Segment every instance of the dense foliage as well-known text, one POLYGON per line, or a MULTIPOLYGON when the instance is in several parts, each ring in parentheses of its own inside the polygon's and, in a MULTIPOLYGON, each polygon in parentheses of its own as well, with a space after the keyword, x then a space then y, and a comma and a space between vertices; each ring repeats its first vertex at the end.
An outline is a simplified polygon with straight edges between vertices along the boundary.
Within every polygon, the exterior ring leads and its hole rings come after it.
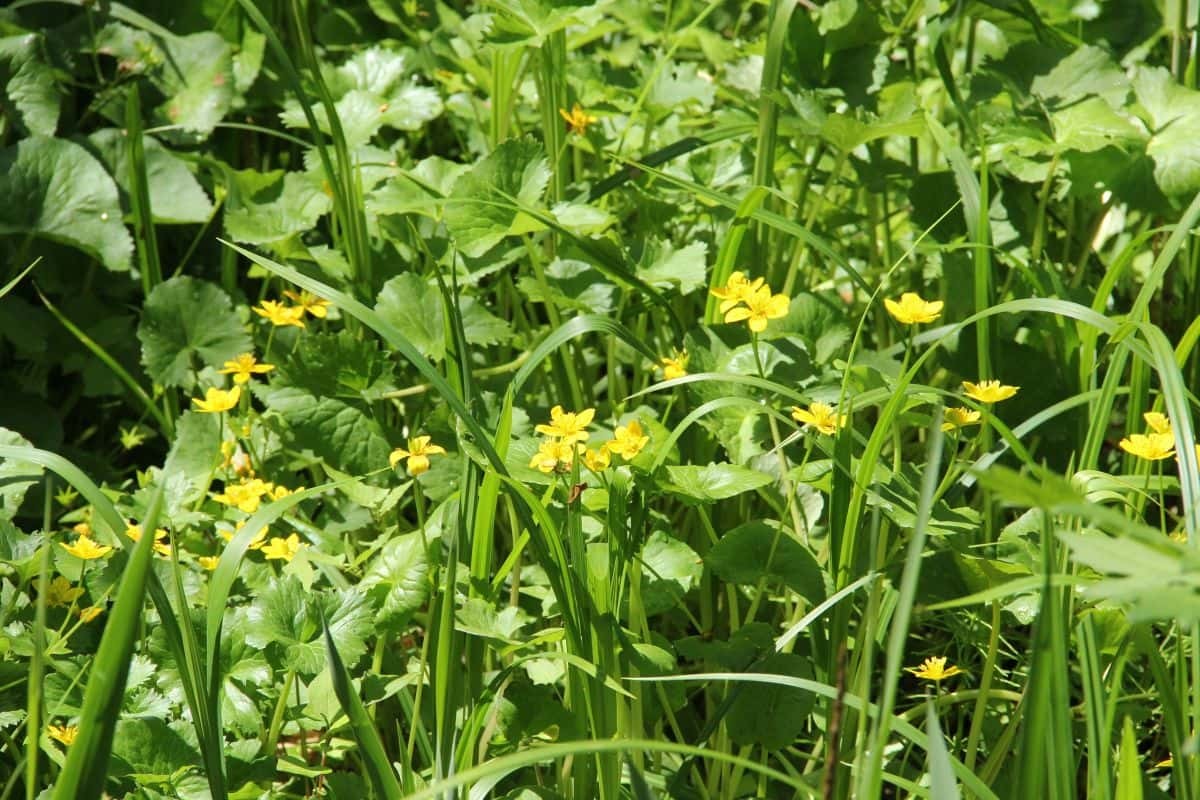
POLYGON ((0 10, 0 775, 0 800, 11 798, 719 798, 1135 798, 1200 795, 1200 467, 1192 417, 1200 375, 1200 101, 1195 4, 1174 0, 787 0, 764 2, 322 0, 20 0, 0 10))

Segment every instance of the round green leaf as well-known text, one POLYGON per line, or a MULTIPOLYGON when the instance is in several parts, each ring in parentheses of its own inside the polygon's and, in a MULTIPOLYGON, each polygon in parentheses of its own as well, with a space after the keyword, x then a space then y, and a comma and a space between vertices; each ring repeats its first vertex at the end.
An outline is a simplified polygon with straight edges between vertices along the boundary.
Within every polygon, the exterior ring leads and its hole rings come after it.
POLYGON ((189 389, 195 384, 196 359, 207 365, 217 367, 241 353, 250 351, 252 344, 226 293, 214 284, 181 275, 153 288, 145 303, 137 334, 142 344, 142 361, 151 379, 164 386, 180 386, 189 389))

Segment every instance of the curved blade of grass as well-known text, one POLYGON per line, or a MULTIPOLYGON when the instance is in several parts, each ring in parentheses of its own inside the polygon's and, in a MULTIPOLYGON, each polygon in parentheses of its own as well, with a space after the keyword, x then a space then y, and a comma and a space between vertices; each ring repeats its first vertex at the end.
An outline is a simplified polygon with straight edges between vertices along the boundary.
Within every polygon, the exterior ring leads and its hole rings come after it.
POLYGON ((404 796, 394 770, 388 759, 374 722, 368 714, 360 699, 332 638, 327 622, 322 611, 321 621, 334 692, 342 709, 347 716, 355 739, 358 743, 364 766, 376 797, 385 800, 399 800, 404 796))
POLYGON ((42 259, 40 255, 34 261, 0 289, 0 298, 2 298, 14 289, 38 264, 42 259))
MULTIPOLYGON (((146 534, 134 547, 120 579, 118 592, 91 668, 79 717, 78 736, 68 749, 66 761, 55 785, 53 800, 93 800, 100 797, 104 790, 115 727, 118 721, 134 645, 140 628, 153 550, 154 537, 146 534)), ((147 530, 153 530, 162 508, 163 486, 159 484, 152 496, 144 524, 147 530)))
POLYGON ((656 443, 657 451, 656 458, 648 470, 652 475, 661 468, 669 454, 671 449, 686 430, 694 423, 708 414, 721 409, 738 406, 745 408, 748 413, 772 413, 772 409, 749 397, 733 396, 713 399, 707 402, 692 411, 672 429, 667 439, 660 444, 656 443))
POLYGON ((658 355, 637 336, 625 326, 608 317, 590 314, 578 316, 564 323, 538 343, 512 379, 509 390, 514 396, 544 360, 565 343, 589 333, 604 333, 617 338, 633 347, 650 360, 657 363, 658 355))
POLYGON ((953 766, 932 700, 927 705, 926 723, 929 740, 928 756, 930 781, 930 797, 934 800, 959 800, 961 796, 958 784, 954 777, 953 766))

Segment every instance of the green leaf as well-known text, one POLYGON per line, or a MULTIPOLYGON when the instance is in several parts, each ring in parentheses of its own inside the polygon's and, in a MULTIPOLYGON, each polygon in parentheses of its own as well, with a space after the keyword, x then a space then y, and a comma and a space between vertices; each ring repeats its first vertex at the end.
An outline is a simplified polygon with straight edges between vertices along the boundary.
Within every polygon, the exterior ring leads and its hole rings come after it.
POLYGON ((1115 800, 1143 800, 1143 776, 1133 723, 1130 717, 1126 716, 1123 724, 1117 776, 1115 791, 1115 800))
POLYGON ((181 126, 186 130, 208 136, 231 109, 233 103, 235 79, 233 68, 232 48, 220 35, 213 32, 201 32, 185 36, 161 40, 165 46, 165 60, 155 81, 168 99, 156 109, 156 115, 165 122, 181 126))
POLYGON ((825 584, 821 569, 811 553, 783 530, 773 528, 762 522, 750 522, 737 527, 724 535, 705 556, 705 562, 719 578, 731 583, 751 585, 764 578, 778 580, 812 602, 819 602, 825 598, 825 584))
POLYGON ((328 630, 340 653, 352 663, 366 652, 365 638, 372 631, 372 614, 365 595, 351 589, 330 591, 314 594, 308 593, 297 578, 287 576, 272 581, 259 592, 249 611, 246 642, 259 650, 274 644, 282 648, 284 661, 303 675, 314 676, 324 668, 326 657, 320 622, 322 611, 328 624, 328 630))
POLYGON ((470 296, 459 297, 459 303, 465 337, 468 343, 479 345, 491 345, 507 343, 515 334, 509 322, 496 316, 486 309, 485 304, 470 296))
POLYGON ((1147 114, 1152 133, 1146 152, 1155 162, 1154 176, 1161 190, 1169 196, 1189 196, 1200 190, 1200 141, 1194 134, 1200 124, 1200 92, 1180 86, 1166 69, 1160 67, 1152 68, 1142 66, 1137 70, 1134 80, 1138 101, 1147 114))
POLYGON ((445 354, 445 333, 442 300, 439 290, 412 272, 399 275, 389 280, 383 287, 378 296, 375 310, 384 319, 396 327, 413 345, 423 355, 433 360, 441 360, 445 354))
POLYGON ((335 333, 306 332, 299 340, 295 348, 277 368, 273 382, 280 387, 293 386, 319 397, 332 397, 345 400, 375 401, 381 394, 394 388, 392 366, 381 350, 377 339, 358 337, 348 330, 342 330, 335 333))
POLYGON ((123 224, 117 188, 103 166, 80 145, 66 140, 34 136, 0 151, 0 195, 6 199, 0 207, 0 234, 36 235, 81 249, 114 271, 128 271, 133 248, 132 239, 123 224))
POLYGON ((421 532, 416 531, 389 539, 372 561, 359 584, 359 588, 367 592, 379 609, 375 619, 376 624, 394 630, 407 623, 413 613, 423 605, 429 595, 429 559, 428 548, 421 532))
POLYGON ((23 35, 0 38, 0 108, 15 111, 13 118, 31 134, 39 136, 53 136, 56 130, 60 109, 60 95, 53 71, 45 56, 45 38, 42 34, 28 33, 23 35))
MULTIPOLYGON (((174 477, 178 476, 187 481, 188 489, 181 497, 182 504, 191 505, 202 497, 211 473, 220 460, 220 422, 217 415, 186 410, 175 424, 175 437, 163 468, 164 475, 174 477)), ((169 509, 169 514, 173 514, 175 509, 169 509)))
POLYGON ((674 249, 670 243, 651 240, 644 249, 637 272, 640 277, 649 284, 658 288, 678 288, 680 294, 688 294, 700 287, 707 285, 706 270, 706 259, 707 245, 702 242, 695 242, 678 250, 674 249))
POLYGON ((744 492, 754 490, 771 482, 770 475, 745 467, 727 463, 711 463, 704 466, 691 465, 666 467, 668 480, 661 483, 666 490, 700 502, 711 502, 735 496, 744 492))
POLYGON ((278 173, 263 175, 249 171, 237 172, 239 188, 238 201, 230 203, 224 214, 226 231, 234 240, 255 244, 269 244, 312 229, 321 217, 333 208, 332 198, 326 193, 323 179, 315 173, 288 172, 283 178, 282 184, 277 183, 278 173))
MULTIPOLYGON (((207 221, 213 210, 212 202, 183 160, 177 157, 152 137, 144 136, 143 140, 151 209, 155 223, 202 223, 207 221)), ((110 128, 97 131, 88 137, 88 142, 113 176, 120 190, 124 206, 129 207, 130 178, 128 156, 128 142, 125 134, 119 130, 110 128)))
POLYGON ((200 762, 200 755, 197 747, 179 730, 167 724, 164 720, 144 716, 128 719, 124 719, 117 723, 112 755, 123 762, 129 773, 147 777, 152 776, 165 780, 179 770, 190 767, 200 762))
POLYGON ((1093 152, 1108 146, 1140 145, 1146 138, 1145 132, 1126 117, 1119 114, 1109 105, 1099 98, 1093 97, 1054 112, 1050 115, 1056 142, 1061 149, 1085 152, 1093 152))
MULTIPOLYGON (((405 86, 388 95, 355 89, 350 91, 335 102, 335 107, 348 147, 355 148, 369 142, 381 128, 388 127, 404 130, 417 130, 442 113, 443 105, 435 89, 414 85, 405 86)), ((297 100, 288 100, 280 117, 284 124, 293 128, 308 128, 307 119, 297 100)), ((312 109, 322 132, 329 133, 328 119, 323 106, 317 106, 312 109)))
POLYGON ((652 76, 653 80, 646 101, 646 107, 660 114, 676 112, 682 113, 686 107, 698 108, 706 110, 711 107, 715 98, 716 86, 714 82, 699 75, 699 66, 693 63, 669 63, 660 69, 656 65, 652 76))
MULTIPOLYGON (((796 688, 769 683, 752 682, 738 685, 740 690, 726 719, 730 737, 740 745, 758 744, 768 750, 777 750, 789 745, 804 728, 815 701, 812 694, 796 688)), ((808 660, 798 655, 787 653, 776 653, 763 660, 754 670, 758 673, 783 675, 795 678, 810 678, 813 674, 808 660)))
POLYGON ((283 437, 295 449, 308 449, 338 469, 351 474, 367 473, 386 465, 390 448, 379 423, 355 406, 330 397, 318 397, 300 388, 259 386, 254 391, 271 410, 281 415, 287 426, 283 437))
POLYGON ((574 25, 595 24, 599 19, 594 0, 490 0, 485 5, 496 10, 492 23, 491 40, 499 44, 540 46, 547 35, 574 25))
POLYGON ((469 257, 480 257, 507 236, 540 229, 540 223, 519 212, 515 203, 531 206, 538 206, 550 177, 549 167, 540 144, 530 138, 505 141, 457 181, 445 210, 445 221, 460 250, 469 257))
POLYGON ((506 606, 498 612, 489 601, 477 597, 466 599, 456 613, 456 628, 468 634, 509 643, 515 643, 521 640, 518 635, 521 628, 532 621, 528 614, 518 606, 506 606))
POLYGON ((677 606, 688 591, 699 582, 702 571, 702 560, 686 543, 661 531, 654 531, 646 541, 641 557, 643 563, 642 582, 642 601, 645 613, 649 616, 665 612, 677 606))
POLYGON ((929 743, 928 754, 930 789, 930 797, 936 800, 958 800, 962 797, 953 770, 951 758, 942 732, 932 700, 926 704, 927 734, 929 743))
MULTIPOLYGON (((0 463, 0 519, 11 520, 19 509, 28 489, 42 480, 44 469, 38 465, 13 459, 2 459, 0 463)), ((15 447, 32 447, 31 442, 15 431, 0 427, 0 445, 15 447)))
POLYGON ((142 346, 142 362, 152 380, 164 386, 180 386, 190 390, 196 383, 196 358, 204 365, 219 368, 224 362, 252 349, 252 342, 235 311, 227 294, 215 284, 186 276, 177 276, 157 285, 146 299, 137 333, 142 346))
POLYGON ((1052 105, 1062 107, 1089 96, 1097 95, 1114 108, 1123 107, 1130 90, 1130 82, 1123 70, 1102 47, 1087 45, 1076 50, 1064 58, 1047 73, 1036 77, 1031 84, 1033 94, 1052 105))

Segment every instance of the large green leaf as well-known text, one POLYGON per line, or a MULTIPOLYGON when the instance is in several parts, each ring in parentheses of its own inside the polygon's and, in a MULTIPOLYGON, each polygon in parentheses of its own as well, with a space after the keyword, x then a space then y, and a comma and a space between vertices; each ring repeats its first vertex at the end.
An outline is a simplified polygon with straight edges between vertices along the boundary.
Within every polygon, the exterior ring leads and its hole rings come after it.
MULTIPOLYGON (((44 472, 43 468, 35 464, 20 461, 16 459, 0 459, 0 519, 11 520, 19 509, 28 489, 34 484, 40 482, 44 472)), ((16 447, 32 447, 31 443, 23 436, 6 428, 0 427, 0 445, 16 447)))
POLYGON ((394 630, 408 621, 413 613, 425 602, 429 592, 429 553, 424 536, 418 530, 389 540, 371 562, 359 584, 360 589, 369 593, 379 607, 375 623, 394 630))
POLYGON ((694 242, 677 250, 668 243, 651 240, 644 248, 638 270, 638 275, 649 284, 658 288, 677 288, 681 294, 687 294, 707 284, 705 261, 707 246, 702 242, 694 242))
POLYGON ((1139 104, 1146 112, 1152 135, 1146 151, 1155 162, 1155 179, 1164 193, 1170 196, 1189 196, 1200 190, 1200 141, 1195 134, 1200 122, 1200 92, 1180 86, 1165 68, 1140 67, 1133 78, 1139 104))
POLYGON ((647 615, 663 613, 677 606, 688 591, 699 582, 702 570, 702 562, 696 552, 684 542, 661 531, 654 531, 647 540, 641 555, 643 565, 642 578, 642 601, 644 610, 647 615))
POLYGON ((237 172, 238 193, 236 202, 231 201, 224 215, 226 230, 234 240, 255 244, 269 244, 312 229, 321 217, 332 209, 334 203, 318 173, 290 172, 283 177, 282 184, 278 183, 278 173, 265 175, 249 171, 237 172))
POLYGON ((515 203, 531 206, 538 206, 550 176, 550 171, 541 145, 529 138, 504 142, 457 181, 445 211, 445 223, 462 252, 471 257, 481 256, 508 235, 540 229, 541 224, 517 210, 515 203))
POLYGON ((768 484, 772 480, 769 475, 743 466, 726 463, 712 463, 702 466, 695 465, 671 466, 666 468, 668 480, 662 486, 669 491, 700 502, 711 502, 732 497, 768 484))
MULTIPOLYGON (((212 213, 212 202, 184 162, 151 137, 143 136, 143 142, 151 209, 155 223, 204 223, 212 213)), ((128 155, 128 140, 123 131, 109 128, 95 132, 88 137, 88 141, 115 179, 127 208, 130 183, 128 155)))
POLYGON ((286 664, 307 676, 314 676, 323 669, 326 661, 325 646, 322 635, 321 614, 327 622, 329 633, 343 657, 353 664, 366 650, 365 637, 370 634, 372 626, 371 611, 364 594, 353 590, 328 591, 318 594, 309 594, 297 578, 287 576, 273 581, 259 592, 249 611, 246 640, 252 647, 263 649, 271 645, 280 646, 286 664))
POLYGON ((751 585, 764 578, 776 579, 812 602, 819 602, 825 598, 825 582, 820 568, 811 552, 782 530, 773 528, 762 522, 752 522, 741 525, 725 534, 705 556, 705 562, 719 578, 731 583, 751 585))
POLYGON ((337 399, 317 396, 297 387, 273 387, 259 386, 255 392, 272 411, 279 413, 288 426, 284 434, 289 444, 297 449, 307 449, 342 471, 353 474, 367 473, 386 465, 390 448, 379 423, 355 406, 337 399))
POLYGON ((159 385, 192 388, 196 380, 197 359, 204 365, 219 367, 226 361, 251 350, 252 344, 226 293, 215 284, 185 276, 168 279, 154 288, 146 300, 137 333, 142 345, 142 361, 150 377, 159 385))
POLYGON ((44 54, 45 40, 41 34, 29 33, 0 38, 0 108, 32 135, 52 136, 56 130, 59 114, 60 95, 53 71, 47 62, 44 54))
MULTIPOLYGON (((175 437, 163 468, 164 473, 172 479, 186 481, 186 488, 179 499, 184 504, 190 505, 201 498, 207 486, 207 482, 220 458, 220 422, 217 415, 190 411, 185 411, 177 422, 174 431, 175 437)), ((177 509, 169 509, 173 513, 177 509)))
MULTIPOLYGON (((739 692, 726 719, 730 737, 740 745, 758 744, 769 750, 778 750, 790 744, 806 725, 815 700, 813 695, 797 688, 767 683, 748 683, 739 685, 739 692)), ((809 660, 795 654, 778 653, 767 657, 755 668, 758 673, 784 675, 795 678, 811 678, 812 672, 809 660)))
POLYGON ((399 275, 389 280, 379 293, 375 310, 382 318, 396 327, 414 346, 423 355, 433 360, 441 360, 445 354, 445 333, 442 300, 439 290, 412 272, 399 275))
POLYGON ((123 224, 117 188, 103 166, 80 145, 66 140, 34 136, 0 151, 0 196, 5 200, 0 206, 0 234, 36 235, 82 249, 112 270, 123 271, 129 269, 133 246, 132 239, 123 224))

